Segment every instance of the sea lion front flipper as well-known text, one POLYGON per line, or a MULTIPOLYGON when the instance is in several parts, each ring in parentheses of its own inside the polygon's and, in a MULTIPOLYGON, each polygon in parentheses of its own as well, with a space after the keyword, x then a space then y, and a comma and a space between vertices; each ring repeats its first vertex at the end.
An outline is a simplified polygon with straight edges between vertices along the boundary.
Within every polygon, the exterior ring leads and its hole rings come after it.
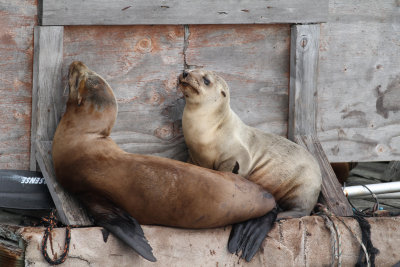
POLYGON ((249 262, 253 257, 258 250, 266 236, 272 227, 275 221, 278 212, 278 208, 276 206, 275 208, 263 216, 240 223, 234 224, 231 231, 229 238, 228 245, 228 250, 230 253, 234 253, 238 254, 242 250, 241 258, 245 258, 245 260, 249 262))
POLYGON ((144 233, 139 223, 125 211, 115 206, 109 201, 99 196, 85 195, 84 197, 80 197, 80 199, 92 217, 96 225, 103 227, 112 233, 118 238, 123 241, 133 249, 140 255, 151 262, 157 261, 152 252, 152 249, 144 235, 144 233))

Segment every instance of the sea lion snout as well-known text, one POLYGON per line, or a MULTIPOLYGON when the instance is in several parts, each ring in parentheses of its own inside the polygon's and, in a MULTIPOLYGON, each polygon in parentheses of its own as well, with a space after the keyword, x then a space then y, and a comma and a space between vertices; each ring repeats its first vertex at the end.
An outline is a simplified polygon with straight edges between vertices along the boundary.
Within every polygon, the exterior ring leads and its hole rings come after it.
POLYGON ((196 95, 200 95, 200 87, 196 79, 196 77, 193 77, 192 72, 184 71, 183 72, 179 77, 179 87, 180 89, 183 93, 186 98, 190 97, 191 92, 192 93, 195 93, 196 95))
POLYGON ((87 71, 89 70, 86 65, 79 61, 75 61, 70 64, 68 76, 69 84, 69 100, 75 102, 79 105, 77 106, 81 105, 82 101, 82 95, 88 75, 87 76, 87 71))

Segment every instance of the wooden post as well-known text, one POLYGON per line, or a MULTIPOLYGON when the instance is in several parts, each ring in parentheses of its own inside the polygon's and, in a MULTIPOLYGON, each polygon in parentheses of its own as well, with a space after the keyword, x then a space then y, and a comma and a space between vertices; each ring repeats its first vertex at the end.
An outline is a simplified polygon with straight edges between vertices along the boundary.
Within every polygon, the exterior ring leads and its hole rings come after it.
POLYGON ((322 202, 335 214, 341 216, 347 216, 352 215, 352 209, 343 193, 341 187, 317 138, 316 127, 317 95, 317 82, 319 47, 319 40, 320 24, 312 25, 294 25, 291 29, 290 79, 289 106, 288 138, 307 148, 310 153, 317 159, 322 173, 322 202))
POLYGON ((63 27, 35 27, 34 32, 34 54, 33 77, 32 102, 31 152, 30 165, 30 170, 36 170, 36 140, 43 140, 47 141, 52 140, 58 121, 61 115, 61 110, 60 106, 62 98, 61 81, 61 66, 63 55, 63 27))
POLYGON ((51 155, 51 143, 64 106, 63 93, 63 89, 61 85, 61 69, 63 57, 63 27, 55 27, 35 27, 34 53, 34 72, 32 108, 31 159, 31 169, 35 168, 37 161, 42 172, 57 209, 58 215, 63 224, 83 225, 90 225, 91 223, 86 214, 75 199, 62 189, 56 181, 51 155))

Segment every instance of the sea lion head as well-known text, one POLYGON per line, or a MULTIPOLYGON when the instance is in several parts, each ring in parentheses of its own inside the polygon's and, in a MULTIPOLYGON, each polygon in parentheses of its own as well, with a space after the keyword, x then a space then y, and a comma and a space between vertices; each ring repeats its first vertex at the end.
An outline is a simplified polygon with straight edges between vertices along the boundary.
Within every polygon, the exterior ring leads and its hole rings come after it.
POLYGON ((218 75, 211 71, 200 69, 196 69, 189 71, 185 71, 179 76, 180 88, 184 95, 186 100, 186 104, 196 104, 205 105, 210 104, 214 105, 218 103, 224 104, 229 103, 229 88, 225 81, 218 75))
POLYGON ((69 81, 69 100, 70 104, 78 105, 79 106, 83 105, 88 101, 92 105, 99 109, 111 106, 117 106, 115 97, 113 91, 108 83, 99 75, 93 71, 88 68, 85 64, 79 61, 75 61, 71 63, 69 69, 69 73, 68 77, 69 81))
POLYGON ((108 130, 101 130, 103 133, 108 134, 115 122, 118 108, 115 96, 111 87, 102 77, 90 69, 83 63, 79 61, 73 61, 69 68, 68 80, 69 84, 69 96, 67 104, 67 112, 70 111, 80 117, 81 124, 87 124, 87 128, 91 127, 95 124, 99 126, 92 130, 96 131, 100 127, 103 127, 108 130))

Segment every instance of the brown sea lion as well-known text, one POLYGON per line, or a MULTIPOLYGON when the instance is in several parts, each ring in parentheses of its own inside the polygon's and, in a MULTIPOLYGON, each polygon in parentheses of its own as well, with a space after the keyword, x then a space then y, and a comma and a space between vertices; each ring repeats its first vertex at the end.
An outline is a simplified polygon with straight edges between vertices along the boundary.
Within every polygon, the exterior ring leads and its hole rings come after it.
POLYGON ((69 95, 66 111, 58 126, 54 137, 52 151, 57 180, 67 190, 76 195, 92 216, 96 224, 104 227, 124 241, 148 260, 156 261, 137 221, 142 224, 152 224, 190 228, 206 228, 222 226, 260 216, 270 211, 275 205, 272 195, 257 185, 235 174, 219 172, 170 159, 152 156, 132 154, 123 151, 109 136, 117 115, 117 103, 111 88, 105 80, 80 62, 73 62, 69 69, 69 95))
POLYGON ((321 184, 321 176, 319 165, 309 152, 302 147, 282 137, 272 134, 263 132, 255 128, 245 125, 241 120, 230 108, 230 98, 229 87, 223 79, 211 71, 196 69, 198 70, 185 71, 179 76, 180 87, 185 97, 186 101, 182 119, 185 141, 189 149, 190 161, 199 166, 222 171, 232 171, 258 184, 273 194, 278 204, 284 210, 278 214, 278 219, 309 215, 316 203, 320 192, 321 184))
POLYGON ((354 162, 340 162, 338 163, 331 163, 331 166, 339 182, 343 185, 347 180, 349 176, 350 171, 358 164, 354 162))

